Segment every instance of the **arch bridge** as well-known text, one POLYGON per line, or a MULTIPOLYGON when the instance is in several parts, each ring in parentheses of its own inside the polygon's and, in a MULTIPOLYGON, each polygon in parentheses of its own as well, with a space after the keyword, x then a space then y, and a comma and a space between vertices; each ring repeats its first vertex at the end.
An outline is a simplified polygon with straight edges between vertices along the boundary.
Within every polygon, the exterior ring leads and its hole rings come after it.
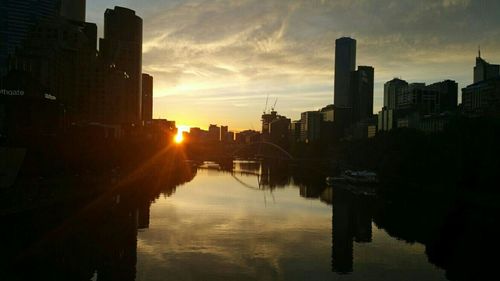
POLYGON ((294 157, 287 151, 278 145, 271 142, 263 141, 259 141, 261 142, 256 142, 244 145, 244 146, 239 148, 234 151, 233 151, 232 155, 233 157, 237 157, 240 152, 243 152, 252 148, 256 148, 259 150, 258 151, 254 156, 258 157, 285 160, 294 160, 294 157), (274 151, 277 152, 281 156, 267 155, 263 154, 263 150, 261 149, 264 147, 269 148, 274 151))

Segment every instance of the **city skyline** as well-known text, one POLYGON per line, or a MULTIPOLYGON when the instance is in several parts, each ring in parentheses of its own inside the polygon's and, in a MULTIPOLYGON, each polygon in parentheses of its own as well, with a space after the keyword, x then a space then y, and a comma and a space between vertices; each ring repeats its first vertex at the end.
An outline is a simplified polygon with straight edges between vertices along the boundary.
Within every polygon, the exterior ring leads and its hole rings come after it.
POLYGON ((429 84, 446 79, 457 80, 461 89, 472 82, 471 70, 480 44, 483 58, 492 62, 500 61, 500 29, 493 26, 500 26, 494 12, 500 8, 500 3, 493 1, 431 1, 420 3, 400 0, 396 5, 385 2, 374 4, 339 1, 312 1, 307 3, 299 1, 273 1, 264 4, 253 1, 232 1, 230 5, 209 1, 151 1, 151 6, 128 1, 87 1, 87 21, 98 23, 101 36, 104 10, 118 5, 134 9, 144 20, 143 70, 155 77, 154 89, 155 105, 153 117, 175 120, 180 124, 206 128, 209 123, 226 124, 238 130, 258 128, 267 95, 273 100, 278 97, 277 111, 293 119, 298 119, 301 112, 318 109, 332 102, 333 90, 335 39, 349 35, 358 41, 358 61, 376 67, 374 112, 378 112, 383 103, 383 84, 395 77, 401 77, 409 82, 425 82, 429 84), (459 29, 462 30, 458 36, 451 33, 459 29), (359 18, 369 19, 362 22, 359 18))

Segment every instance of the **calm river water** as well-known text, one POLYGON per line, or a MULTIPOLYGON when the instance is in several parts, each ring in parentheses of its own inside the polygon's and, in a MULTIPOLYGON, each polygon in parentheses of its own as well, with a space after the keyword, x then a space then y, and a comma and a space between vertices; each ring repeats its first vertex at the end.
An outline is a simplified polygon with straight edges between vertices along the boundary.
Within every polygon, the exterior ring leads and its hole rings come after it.
POLYGON ((309 186, 288 179, 274 187, 270 175, 256 176, 263 173, 258 164, 238 162, 233 173, 200 168, 191 182, 177 188, 173 195, 160 197, 151 205, 149 227, 139 231, 137 238, 137 280, 175 280, 445 280, 443 271, 428 262, 424 246, 418 243, 408 243, 390 236, 372 221, 372 199, 353 195, 342 191, 336 191, 320 184, 309 186))
POLYGON ((4 222, 12 226, 11 231, 2 234, 2 241, 9 241, 2 253, 2 280, 76 280, 353 280, 446 280, 446 272, 430 262, 424 245, 418 242, 419 238, 405 235, 407 229, 390 228, 399 225, 397 208, 381 208, 376 198, 357 195, 324 185, 324 177, 292 176, 285 172, 264 167, 259 162, 235 162, 233 170, 224 171, 211 164, 192 169, 185 175, 179 172, 172 175, 179 178, 176 183, 169 186, 161 183, 156 186, 157 178, 152 176, 148 186, 116 191, 87 203, 75 212, 64 206, 31 215, 12 218, 16 223, 4 222))

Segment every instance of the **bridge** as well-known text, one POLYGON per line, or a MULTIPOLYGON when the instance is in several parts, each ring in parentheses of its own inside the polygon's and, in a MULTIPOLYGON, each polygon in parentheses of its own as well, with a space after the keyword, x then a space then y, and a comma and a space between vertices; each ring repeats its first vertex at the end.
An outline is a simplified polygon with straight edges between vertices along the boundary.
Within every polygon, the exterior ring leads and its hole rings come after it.
POLYGON ((253 148, 258 148, 258 152, 255 155, 256 157, 261 158, 269 158, 283 160, 294 160, 294 157, 287 151, 281 147, 271 142, 263 141, 259 141, 261 142, 256 142, 244 145, 244 146, 237 149, 232 153, 232 158, 237 157, 239 153, 249 150, 253 148), (267 155, 263 154, 262 149, 263 146, 272 150, 276 152, 278 152, 278 156, 267 155))

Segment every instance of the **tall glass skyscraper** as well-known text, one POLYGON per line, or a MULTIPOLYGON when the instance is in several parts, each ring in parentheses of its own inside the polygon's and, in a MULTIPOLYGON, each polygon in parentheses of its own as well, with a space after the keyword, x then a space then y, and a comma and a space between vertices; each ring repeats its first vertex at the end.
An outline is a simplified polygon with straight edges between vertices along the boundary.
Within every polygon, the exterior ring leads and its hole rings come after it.
POLYGON ((343 37, 336 40, 335 55, 335 66, 334 99, 334 105, 342 107, 352 107, 352 102, 349 97, 349 84, 350 80, 351 72, 355 70, 356 64, 356 40, 348 37, 343 37))
POLYGON ((40 19, 47 18, 58 15, 59 13, 60 0, 0 0, 0 75, 4 75, 6 71, 7 60, 8 56, 14 52, 17 47, 21 45, 23 40, 27 37, 29 31, 40 19))
POLYGON ((143 22, 141 18, 136 15, 135 11, 121 7, 114 7, 116 8, 106 10, 104 21, 104 38, 100 40, 100 54, 106 63, 113 66, 117 69, 125 72, 128 77, 127 91, 119 97, 124 104, 124 113, 120 118, 122 123, 137 122, 142 119, 142 48, 143 22))
POLYGON ((86 16, 86 0, 63 0, 61 1, 60 12, 61 16, 68 19, 80 22, 85 22, 86 16))

